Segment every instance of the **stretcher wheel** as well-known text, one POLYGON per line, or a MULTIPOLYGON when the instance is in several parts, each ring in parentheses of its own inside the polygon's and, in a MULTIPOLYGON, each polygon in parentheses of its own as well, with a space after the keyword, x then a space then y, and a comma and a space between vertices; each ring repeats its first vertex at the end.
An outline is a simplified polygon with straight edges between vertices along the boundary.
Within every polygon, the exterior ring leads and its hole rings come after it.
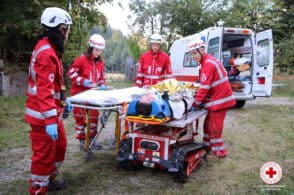
POLYGON ((86 152, 85 161, 87 162, 92 160, 93 158, 93 154, 92 150, 88 150, 87 154, 86 152))

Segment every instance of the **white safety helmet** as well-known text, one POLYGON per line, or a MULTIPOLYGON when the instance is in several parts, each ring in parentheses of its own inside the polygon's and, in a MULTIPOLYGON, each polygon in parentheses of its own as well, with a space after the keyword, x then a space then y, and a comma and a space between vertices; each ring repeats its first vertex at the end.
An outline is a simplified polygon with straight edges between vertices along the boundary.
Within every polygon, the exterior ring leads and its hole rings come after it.
POLYGON ((43 12, 41 18, 41 24, 46 25, 44 26, 52 28, 56 27, 61 24, 71 25, 72 24, 72 20, 71 17, 68 12, 60 8, 56 7, 47 7, 43 12))
POLYGON ((102 51, 105 47, 105 41, 103 37, 101 35, 97 34, 93 34, 90 38, 88 42, 90 47, 95 47, 93 48, 102 49, 102 51))
POLYGON ((188 48, 189 46, 189 51, 190 51, 201 48, 206 48, 206 45, 204 41, 200 39, 197 39, 193 40, 190 42, 188 48))
POLYGON ((161 35, 157 34, 154 34, 150 36, 150 38, 149 42, 152 43, 160 43, 161 44, 162 43, 162 39, 161 35))

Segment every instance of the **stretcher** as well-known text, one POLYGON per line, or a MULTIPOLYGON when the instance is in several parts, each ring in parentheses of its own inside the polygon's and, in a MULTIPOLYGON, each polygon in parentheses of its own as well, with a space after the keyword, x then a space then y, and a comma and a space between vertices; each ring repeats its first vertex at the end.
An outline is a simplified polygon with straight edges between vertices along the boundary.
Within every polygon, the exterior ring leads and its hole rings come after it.
MULTIPOLYGON (((95 109, 102 112, 98 120, 97 127, 97 133, 94 139, 90 145, 90 130, 87 124, 85 145, 86 155, 85 160, 87 161, 92 159, 93 155, 92 148, 92 144, 95 142, 102 132, 109 117, 112 112, 116 113, 115 137, 116 143, 115 148, 116 154, 117 152, 120 141, 121 131, 121 121, 124 117, 124 108, 132 99, 145 93, 146 89, 135 87, 131 87, 122 89, 105 90, 91 89, 80 93, 75 95, 68 98, 72 105, 75 107, 87 109, 95 109)), ((89 119, 87 123, 89 124, 89 119)))
MULTIPOLYGON (((175 174, 177 178, 184 181, 191 175, 193 171, 198 169, 204 162, 206 158, 206 154, 202 144, 195 141, 198 131, 198 122, 200 118, 206 115, 207 111, 205 110, 190 111, 184 114, 182 118, 175 120, 168 118, 160 119, 152 117, 140 116, 126 116, 126 108, 132 100, 146 93, 146 89, 131 87, 130 88, 102 91, 94 89, 89 90, 68 98, 74 107, 89 109, 96 109, 105 113, 100 118, 100 125, 97 126, 97 134, 92 143, 99 137, 111 112, 116 112, 115 136, 116 142, 117 167, 132 167, 141 164, 146 167, 155 168, 166 169, 170 172, 175 174), (124 130, 121 134, 122 124, 124 130)), ((86 160, 90 160, 93 155, 91 148, 91 143, 89 146, 89 133, 86 133, 86 140, 85 147, 87 150, 86 160)))

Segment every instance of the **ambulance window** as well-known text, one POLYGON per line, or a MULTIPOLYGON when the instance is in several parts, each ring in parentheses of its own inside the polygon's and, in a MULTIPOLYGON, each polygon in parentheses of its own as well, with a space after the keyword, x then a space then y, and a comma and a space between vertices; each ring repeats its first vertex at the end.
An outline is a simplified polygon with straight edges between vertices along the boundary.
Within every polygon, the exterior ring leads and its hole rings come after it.
POLYGON ((220 40, 219 37, 215 37, 217 38, 214 38, 210 40, 209 40, 207 53, 217 58, 219 58, 219 44, 220 40))
POLYGON ((270 44, 268 39, 264 39, 266 40, 262 40, 258 42, 257 47, 257 64, 260 66, 265 66, 269 65, 270 61, 270 44))
POLYGON ((183 65, 185 67, 194 67, 198 66, 198 62, 197 64, 195 61, 192 57, 188 51, 187 53, 185 53, 183 65))

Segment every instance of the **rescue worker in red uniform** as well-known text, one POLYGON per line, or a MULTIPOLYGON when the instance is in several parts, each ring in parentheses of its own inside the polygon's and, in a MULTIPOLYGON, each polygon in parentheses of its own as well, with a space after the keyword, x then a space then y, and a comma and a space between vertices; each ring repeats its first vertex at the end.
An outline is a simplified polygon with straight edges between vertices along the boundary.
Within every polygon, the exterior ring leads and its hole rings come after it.
POLYGON ((206 44, 200 39, 196 39, 189 44, 189 48, 191 55, 193 59, 201 64, 200 79, 200 87, 196 94, 195 101, 196 106, 200 108, 204 107, 207 108, 208 112, 204 122, 204 135, 203 142, 208 152, 214 154, 219 158, 226 157, 227 153, 224 143, 223 136, 222 137, 225 116, 226 116, 227 109, 234 106, 236 102, 228 80, 228 77, 226 71, 221 63, 216 59, 210 55, 206 54, 206 44))
POLYGON ((44 28, 44 32, 40 37, 35 47, 30 60, 27 97, 25 112, 25 121, 30 124, 31 129, 30 136, 33 153, 31 159, 31 173, 29 190, 30 194, 45 194, 47 190, 58 190, 67 186, 63 179, 59 180, 54 179, 58 173, 58 169, 64 160, 66 149, 66 137, 62 119, 62 114, 64 110, 63 103, 67 102, 65 109, 70 112, 70 103, 63 98, 61 87, 64 85, 63 80, 63 69, 61 59, 64 49, 64 42, 67 40, 72 20, 70 16, 65 10, 55 7, 51 7, 44 10, 41 17, 41 23, 44 28))
POLYGON ((172 78, 171 62, 170 61, 169 55, 164 52, 160 50, 160 44, 162 43, 162 39, 160 35, 156 34, 153 34, 150 38, 151 49, 143 54, 142 55, 139 60, 138 67, 137 75, 135 85, 139 87, 148 87, 168 78, 172 78))
MULTIPOLYGON (((105 40, 101 35, 97 34, 93 34, 90 38, 88 42, 89 46, 86 52, 80 56, 75 59, 68 72, 68 75, 71 80, 71 96, 76 94, 92 88, 98 87, 102 90, 106 88, 104 61, 101 55, 102 52, 105 47, 105 40)), ((92 142, 94 137, 97 133, 97 124, 99 115, 98 111, 93 109, 91 110, 80 108, 75 107, 73 110, 75 121, 75 125, 76 137, 80 142, 80 149, 84 151, 85 140, 86 136, 85 132, 86 124, 86 118, 87 112, 89 117, 90 125, 90 142, 92 142)), ((93 143, 92 146, 95 149, 100 149, 103 147, 97 143, 93 143)))

